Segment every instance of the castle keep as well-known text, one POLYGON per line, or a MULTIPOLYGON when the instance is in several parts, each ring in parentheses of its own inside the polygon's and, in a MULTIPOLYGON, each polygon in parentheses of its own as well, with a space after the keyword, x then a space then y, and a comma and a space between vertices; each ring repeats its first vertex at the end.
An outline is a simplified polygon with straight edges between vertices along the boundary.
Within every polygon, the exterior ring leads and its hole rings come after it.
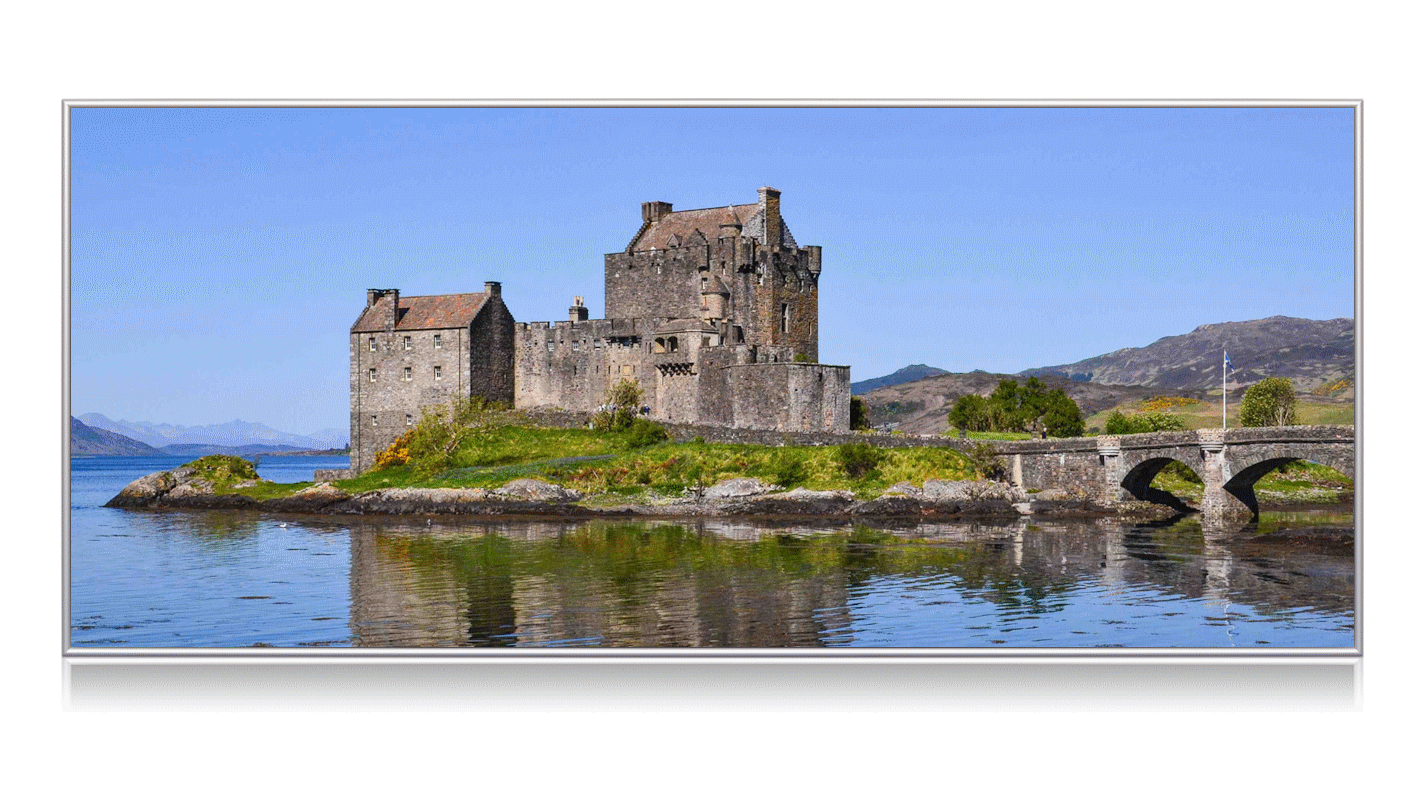
POLYGON ((626 377, 640 383, 651 420, 769 430, 845 432, 849 427, 849 367, 818 364, 817 289, 822 267, 820 246, 798 246, 780 213, 780 191, 759 188, 757 203, 675 212, 668 202, 647 202, 642 205, 642 223, 623 251, 605 255, 605 319, 591 320, 581 297, 574 298, 564 321, 517 323, 501 299, 499 283, 487 282, 485 293, 401 298, 397 290, 369 290, 365 309, 351 329, 351 470, 367 471, 376 454, 417 421, 424 407, 449 405, 462 396, 511 401, 517 408, 552 407, 587 412, 599 407, 611 385, 626 377))

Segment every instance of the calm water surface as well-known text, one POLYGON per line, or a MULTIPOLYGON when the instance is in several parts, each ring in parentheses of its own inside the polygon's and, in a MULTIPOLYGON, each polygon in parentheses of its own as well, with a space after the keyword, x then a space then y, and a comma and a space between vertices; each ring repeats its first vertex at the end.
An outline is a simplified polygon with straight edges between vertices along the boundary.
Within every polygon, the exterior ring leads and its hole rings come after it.
MULTIPOLYGON (((586 522, 496 522, 438 519, 269 516, 247 512, 131 511, 101 507, 133 478, 185 462, 181 457, 105 457, 71 462, 71 641, 73 646, 103 648, 280 646, 809 646, 1006 648, 1061 647, 1351 648, 1354 644, 1354 576, 1351 513, 1269 514, 1256 529, 1202 529, 1197 519, 1139 525, 1108 520, 933 524, 891 529, 846 524, 778 525, 721 520, 658 523, 586 522)), ((348 466, 345 457, 265 457, 258 470, 275 481, 310 481, 316 468, 348 466)))

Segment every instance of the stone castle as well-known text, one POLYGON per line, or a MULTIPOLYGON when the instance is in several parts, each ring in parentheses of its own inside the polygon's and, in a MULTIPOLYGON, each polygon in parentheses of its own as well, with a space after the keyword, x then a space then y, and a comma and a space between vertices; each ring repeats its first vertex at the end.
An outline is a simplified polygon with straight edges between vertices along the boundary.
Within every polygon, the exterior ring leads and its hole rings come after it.
POLYGON ((351 470, 361 472, 372 466, 375 455, 416 422, 425 408, 451 405, 460 398, 480 396, 526 408, 550 407, 589 412, 603 403, 610 387, 621 379, 635 379, 642 389, 650 420, 765 430, 843 432, 849 429, 850 367, 818 364, 818 286, 822 265, 820 246, 799 246, 781 216, 779 190, 759 188, 757 203, 676 212, 668 202, 643 203, 642 223, 624 251, 605 255, 605 318, 592 320, 580 296, 574 298, 566 321, 518 323, 503 302, 499 282, 486 282, 482 293, 408 297, 395 290, 368 290, 366 306, 350 330, 351 470))

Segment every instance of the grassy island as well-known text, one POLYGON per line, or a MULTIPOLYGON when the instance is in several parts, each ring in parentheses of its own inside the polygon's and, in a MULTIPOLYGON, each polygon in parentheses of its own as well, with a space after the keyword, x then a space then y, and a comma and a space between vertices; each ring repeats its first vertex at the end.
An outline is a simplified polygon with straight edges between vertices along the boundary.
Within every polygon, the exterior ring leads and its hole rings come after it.
MULTIPOLYGON (((980 477, 978 463, 950 448, 876 448, 865 445, 795 447, 671 441, 638 424, 622 430, 538 427, 526 424, 515 412, 488 410, 439 430, 445 421, 431 415, 381 456, 383 463, 360 476, 334 484, 350 495, 395 487, 462 488, 497 488, 519 478, 533 478, 582 492, 590 503, 650 501, 657 497, 678 497, 735 477, 754 477, 784 489, 849 490, 864 499, 873 498, 903 480, 920 487, 927 480, 971 480, 980 477)), ((228 479, 217 485, 217 491, 248 495, 260 499, 286 496, 311 484, 237 484, 228 479)))

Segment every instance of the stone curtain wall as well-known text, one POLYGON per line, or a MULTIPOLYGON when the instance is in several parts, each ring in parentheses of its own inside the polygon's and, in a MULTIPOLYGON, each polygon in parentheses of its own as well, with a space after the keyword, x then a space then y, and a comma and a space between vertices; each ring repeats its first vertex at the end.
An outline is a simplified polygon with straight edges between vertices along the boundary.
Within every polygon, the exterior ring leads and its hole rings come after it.
POLYGON ((654 372, 647 359, 652 345, 650 323, 636 319, 599 320, 523 323, 516 324, 514 341, 515 405, 518 409, 551 406, 580 411, 590 411, 602 403, 609 388, 623 378, 632 378, 639 382, 647 398, 655 393, 654 372))

